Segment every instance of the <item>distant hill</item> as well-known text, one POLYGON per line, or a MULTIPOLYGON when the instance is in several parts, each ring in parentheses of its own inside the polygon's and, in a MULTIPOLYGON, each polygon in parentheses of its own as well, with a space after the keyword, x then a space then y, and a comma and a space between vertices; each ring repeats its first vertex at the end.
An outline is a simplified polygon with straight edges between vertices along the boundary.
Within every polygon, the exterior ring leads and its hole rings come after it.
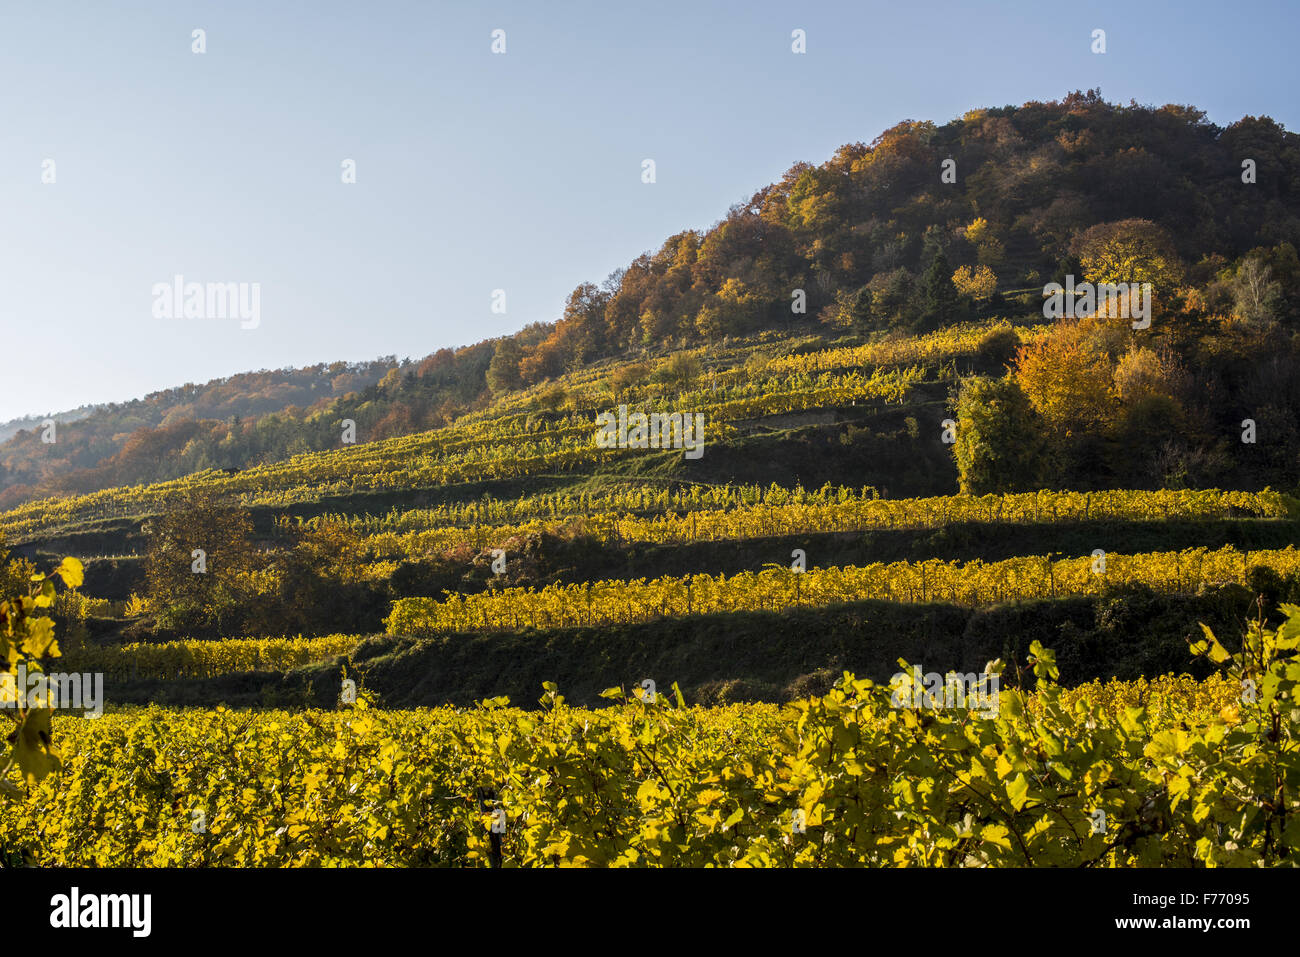
POLYGON ((78 421, 87 417, 102 407, 98 405, 88 405, 71 410, 45 415, 29 415, 13 419, 0 424, 0 444, 6 441, 23 431, 35 430, 40 427, 42 423, 48 419, 52 419, 58 424, 64 424, 78 421))
POLYGON ((31 415, 0 425, 0 496, 8 489, 10 498, 24 487, 59 491, 97 487, 100 481, 166 477, 184 466, 180 456, 184 444, 204 431, 229 423, 255 422, 272 413, 286 413, 288 409, 316 410, 343 396, 372 386, 399 363, 389 356, 371 362, 322 364, 307 368, 243 373, 198 385, 189 383, 127 402, 88 406, 50 416, 31 415), (54 444, 41 442, 41 422, 50 417, 59 425, 54 444))

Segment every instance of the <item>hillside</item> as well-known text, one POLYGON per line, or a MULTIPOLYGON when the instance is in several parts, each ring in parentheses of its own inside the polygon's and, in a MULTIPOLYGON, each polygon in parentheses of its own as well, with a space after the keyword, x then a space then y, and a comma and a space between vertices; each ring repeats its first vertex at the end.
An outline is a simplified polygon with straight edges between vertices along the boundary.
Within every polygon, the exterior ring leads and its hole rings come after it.
MULTIPOLYGON (((1191 106, 1117 106, 1090 90, 1053 102, 977 110, 945 124, 904 121, 865 144, 848 143, 818 167, 803 161, 732 209, 709 230, 679 232, 602 282, 577 285, 562 316, 508 337, 397 364, 396 359, 249 373, 97 408, 60 428, 56 444, 42 443, 36 419, 0 445, 0 508, 36 498, 172 479, 210 468, 247 468, 337 446, 343 420, 354 420, 362 441, 419 433, 486 406, 492 398, 607 359, 629 360, 756 335, 854 337, 860 342, 885 333, 921 333, 976 319, 1010 316, 1019 320, 1037 312, 1043 285, 1081 270, 1090 228, 1140 219, 1178 262, 1170 297, 1185 283, 1202 295, 1178 305, 1185 322, 1238 310, 1239 258, 1248 253, 1268 269, 1269 313, 1288 331, 1300 324, 1300 215, 1300 140, 1267 118, 1248 117, 1221 129, 1191 106), (1256 162, 1258 180, 1246 187, 1239 175, 1244 156, 1256 162), (949 183, 942 174, 947 159, 956 163, 949 183)), ((1223 388, 1269 393, 1290 368, 1222 370, 1223 388)), ((1189 481, 1237 482, 1237 477, 1201 475, 1189 481)))
POLYGON ((82 650, 70 660, 116 675, 115 700, 190 703, 305 702, 328 691, 338 655, 394 705, 430 705, 527 694, 539 680, 560 681, 579 702, 646 669, 670 673, 695 700, 780 699, 816 688, 844 669, 884 679, 899 656, 938 655, 964 668, 980 657, 1015 656, 1036 639, 1058 649, 1076 681, 1178 670, 1196 621, 1231 629, 1261 588, 1274 608, 1297 591, 1299 527, 1292 498, 1271 491, 1155 490, 957 494, 963 477, 941 425, 964 382, 997 381, 1009 335, 1029 347, 1058 333, 1049 326, 988 324, 852 347, 778 337, 669 356, 632 385, 625 365, 606 362, 530 390, 509 393, 443 429, 306 455, 232 474, 211 470, 171 482, 33 503, 0 515, 5 539, 40 564, 71 553, 87 561, 82 650), (618 407, 699 411, 708 422, 702 456, 691 460, 683 450, 601 449, 594 440, 598 413, 618 407), (263 658, 262 645, 233 643, 205 665, 222 636, 320 635, 285 660, 263 658), (214 562, 210 577, 188 574, 195 546, 214 562), (1088 569, 1098 546, 1111 554, 1108 575, 1088 569), (794 648, 784 638, 795 621, 804 639, 794 648), (804 573, 790 571, 797 549, 806 556, 804 573))
POLYGON ((972 113, 942 126, 907 121, 817 167, 800 165, 704 233, 680 232, 600 285, 579 285, 562 319, 423 359, 252 373, 91 410, 48 443, 25 431, 0 447, 8 484, 0 513, 0 642, 14 675, 35 661, 58 692, 77 686, 71 715, 29 699, 12 736, 21 786, 1 775, 0 861, 46 865, 393 866, 773 866, 1270 866, 1295 860, 1300 606, 1300 154, 1295 137, 1263 117, 1217 129, 1192 107, 1117 107, 1092 94, 972 113), (1259 182, 1240 180, 1242 154, 1258 162, 1259 182))
POLYGON ((71 554, 87 562, 86 585, 63 609, 84 659, 123 676, 119 701, 303 693, 294 667, 319 668, 358 647, 353 665, 394 702, 423 705, 529 691, 540 675, 588 695, 653 665, 701 696, 789 697, 845 668, 882 677, 898 657, 929 648, 968 663, 986 652, 1016 656, 1035 638, 1058 647, 1077 681, 1177 668, 1197 619, 1229 628, 1264 594, 1271 609, 1297 592, 1300 372, 1295 291, 1300 269, 1292 243, 1295 137, 1260 119, 1217 130, 1190 108, 1113 107, 1090 93, 1055 103, 975 112, 944 126, 907 122, 819 167, 800 166, 703 235, 681 234, 600 288, 580 286, 560 322, 410 363, 249 374, 102 409, 61 429, 60 450, 137 416, 144 424, 99 464, 57 480, 65 491, 0 512, 0 534, 17 555, 40 564, 71 554), (1085 282, 1147 282, 1157 291, 1148 325, 1099 309, 1049 321, 1038 303, 1054 268, 1085 282), (1203 189, 1245 141, 1275 177, 1233 213, 1180 205, 1181 189, 1203 189), (638 414, 684 416, 697 446, 645 447, 607 439, 638 414), (1111 191, 1146 170, 1174 177, 1164 193, 1111 191), (786 648, 778 621, 788 616, 808 632, 801 654, 786 648), (268 641, 305 636, 261 678, 268 641), (808 311, 790 312, 791 297, 776 288, 807 288, 808 311), (964 172, 950 185, 938 173, 948 152, 964 172), (1100 202, 1064 203, 1084 187, 1100 188, 1100 202), (1118 624, 1145 615, 1142 635, 1126 635, 1118 624), (869 239, 880 222, 898 242, 869 239), (662 328, 655 316, 694 316, 662 328), (192 554, 212 566, 192 574, 192 554))

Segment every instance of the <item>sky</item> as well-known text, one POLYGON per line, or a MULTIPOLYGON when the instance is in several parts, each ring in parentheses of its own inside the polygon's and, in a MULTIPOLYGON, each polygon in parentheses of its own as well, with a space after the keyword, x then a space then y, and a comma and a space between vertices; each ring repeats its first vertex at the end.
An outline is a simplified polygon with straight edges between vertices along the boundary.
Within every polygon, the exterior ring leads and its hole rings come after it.
POLYGON ((558 318, 575 285, 598 281, 683 228, 705 229, 798 161, 825 162, 842 143, 870 140, 903 119, 947 121, 975 108, 1057 99, 1075 89, 1097 88, 1112 102, 1195 104, 1220 126, 1256 114, 1300 130, 1293 43, 1300 21, 1299 3, 1141 2, 737 2, 569 3, 242 2, 1 0, 0 34, 0 420, 140 397, 155 390, 255 370, 393 355, 414 358, 558 318), (161 289, 180 274, 185 282, 258 284, 258 321, 161 315, 161 289), (1091 52, 1093 30, 1106 30, 1106 53, 1091 52), (806 31, 806 54, 791 52, 795 29, 806 31), (641 182, 644 159, 654 159, 656 182, 641 182), (493 30, 505 31, 505 53, 493 53, 493 30), (355 161, 355 183, 343 183, 344 160, 355 161), (492 311, 497 289, 505 290, 505 313, 492 311), (201 28, 206 51, 192 49, 201 28))

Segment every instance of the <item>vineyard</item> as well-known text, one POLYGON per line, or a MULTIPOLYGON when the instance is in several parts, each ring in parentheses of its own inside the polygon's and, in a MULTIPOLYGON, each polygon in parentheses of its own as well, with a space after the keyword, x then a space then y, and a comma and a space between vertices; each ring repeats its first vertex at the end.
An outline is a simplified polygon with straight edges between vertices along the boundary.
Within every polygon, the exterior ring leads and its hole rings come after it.
MULTIPOLYGON (((1300 713, 1292 707, 1300 613, 1300 510, 1290 493, 1213 487, 893 495, 872 474, 782 483, 763 471, 773 441, 795 458, 824 447, 832 460, 864 435, 859 463, 901 443, 908 451, 890 466, 948 471, 915 487, 951 488, 951 450, 941 443, 951 390, 991 337, 1038 343, 1043 328, 984 323, 848 346, 763 337, 678 354, 656 367, 608 361, 503 394, 444 427, 233 470, 29 503, 0 515, 0 534, 39 560, 65 544, 81 547, 96 591, 38 585, 67 642, 62 659, 48 642, 46 668, 104 675, 108 712, 94 720, 30 711, 27 758, 0 808, 0 861, 54 866, 1198 866, 1295 864, 1300 713), (907 666, 884 649, 923 647, 946 669, 984 648, 1031 649, 1030 661, 1004 669, 997 707, 898 707, 891 688, 854 675, 907 666), (732 462, 716 473, 691 472, 676 451, 604 449, 595 444, 595 415, 619 406, 706 415, 705 463, 732 462), (1209 634, 1195 648, 1197 675, 1146 672, 1147 661, 1191 663, 1184 637, 1209 613, 1219 627, 1257 612, 1235 658, 1209 634), (199 527, 215 539, 210 578, 195 579, 188 534, 199 527), (653 662, 665 690, 600 689, 653 662), (1054 655, 1038 636, 1056 636, 1063 659, 1083 665, 1075 686, 1060 687, 1054 655), (539 702, 464 691, 545 682, 539 702), (1132 634, 1126 615, 1149 615, 1160 635, 1132 634), (1000 554, 981 543, 1010 530, 1000 554)), ((6 588, 20 587, 36 566, 6 565, 6 588)))
POLYGON ((1190 490, 1013 493, 1001 495, 932 497, 920 499, 885 499, 843 488, 817 490, 694 488, 689 493, 651 492, 574 496, 540 496, 515 502, 477 503, 452 509, 405 511, 380 518, 327 515, 313 522, 336 522, 369 534, 364 543, 372 554, 388 557, 415 554, 467 544, 480 549, 501 545, 510 539, 564 526, 558 520, 571 516, 572 525, 605 541, 668 544, 889 529, 938 528, 956 522, 1019 524, 1244 517, 1281 518, 1291 514, 1286 496, 1267 490, 1255 493, 1190 490), (531 517, 531 521, 493 526, 478 521, 531 517), (659 512, 652 515, 614 512, 617 507, 659 512))
POLYGON ((1051 556, 1027 556, 994 563, 953 563, 936 560, 806 570, 772 569, 726 577, 703 574, 649 581, 604 581, 579 585, 554 585, 539 589, 505 588, 477 594, 452 596, 445 601, 417 598, 397 600, 387 623, 390 633, 426 635, 458 631, 604 625, 666 617, 727 611, 777 609, 869 599, 899 602, 946 601, 966 606, 1097 593, 1135 583, 1163 591, 1194 591, 1209 583, 1246 582, 1251 568, 1262 567, 1290 577, 1300 572, 1300 550, 1293 548, 1246 553, 1227 547, 1214 551, 1199 549, 1173 553, 1119 554, 1052 561, 1051 556))
MULTIPOLYGON (((1288 920, 1278 869, 1300 870, 1300 143, 1284 67, 1300 16, 1271 3, 1243 18, 1221 3, 1108 17, 851 4, 800 19, 726 8, 483 17, 457 10, 331 8, 311 18, 232 16, 81 24, 73 30, 24 10, 3 19, 15 69, 60 80, 22 84, 5 212, 24 235, 3 290, 12 320, 0 441, 0 861, 12 947, 41 948, 40 935, 194 941, 199 901, 243 941, 348 944, 347 928, 450 910, 458 925, 508 907, 518 928, 538 926, 510 890, 466 883, 465 868, 894 868, 998 870, 932 891, 884 873, 862 898, 890 917, 949 898, 997 921, 1004 943, 1146 929, 1263 930, 1288 920), (1067 89, 943 118, 925 107, 974 73, 967 51, 1026 52, 1047 35, 1067 89), (842 105, 867 74, 898 87, 868 108, 842 105), (249 138, 163 135, 234 116, 249 138), (791 157, 789 142, 841 146, 823 157, 791 157), (855 129, 902 99, 894 125, 855 129)), ((678 903, 662 894, 647 911, 585 897, 547 915, 607 915, 625 937, 678 903)), ((743 917, 799 919, 811 945, 820 896, 743 917)))
POLYGON ((298 638, 194 640, 103 646, 80 650, 63 658, 62 666, 74 671, 103 673, 110 680, 192 678, 213 677, 217 675, 263 671, 280 672, 350 654, 359 642, 359 636, 335 635, 313 638, 298 638))
MULTIPOLYGON (((168 501, 192 486, 209 488, 249 504, 283 505, 361 491, 431 488, 455 482, 508 479, 596 465, 615 453, 596 447, 594 416, 613 400, 608 396, 585 409, 571 411, 557 421, 543 421, 527 415, 476 421, 435 432, 343 448, 336 452, 312 453, 230 475, 211 471, 179 480, 130 489, 113 489, 70 498, 29 503, 0 516, 0 530, 12 542, 21 542, 37 530, 111 518, 149 514, 165 507, 168 501)), ((726 389, 682 393, 672 405, 706 415, 706 443, 725 443, 736 420, 876 401, 899 403, 922 378, 922 370, 916 368, 840 374, 794 375, 747 381, 726 389)))
POLYGON ((916 388, 954 363, 972 357, 988 333, 1007 328, 1028 343, 1043 335, 1042 326, 1018 328, 1002 322, 951 327, 918 338, 896 337, 859 347, 822 349, 798 355, 765 355, 766 345, 757 344, 700 354, 708 366, 695 383, 644 382, 615 391, 609 382, 619 367, 606 365, 571 373, 558 382, 565 397, 563 407, 549 410, 539 405, 556 384, 506 394, 489 408, 467 414, 448 428, 312 453, 247 469, 231 476, 215 469, 172 481, 27 503, 0 515, 0 531, 11 544, 90 522, 154 514, 189 488, 205 488, 238 498, 244 505, 282 506, 360 492, 432 488, 455 482, 514 479, 601 464, 612 453, 594 447, 594 415, 621 402, 651 410, 667 407, 706 414, 706 442, 724 443, 745 420, 789 413, 904 402, 916 388))
POLYGON ((1209 633, 1196 650, 1229 670, 1203 685, 1182 679, 1059 690, 1053 654, 1035 644, 1028 662, 1032 692, 995 662, 989 672, 1006 678, 996 718, 958 707, 898 708, 889 690, 846 674, 827 695, 787 706, 686 707, 679 696, 609 689, 612 708, 570 709, 553 685, 544 691, 541 711, 525 712, 494 699, 467 710, 379 712, 365 700, 336 712, 137 711, 59 722, 60 746, 68 755, 63 774, 47 776, 29 800, 3 806, 0 841, 6 855, 44 866, 242 866, 1154 866, 1295 864, 1300 804, 1294 655, 1300 642, 1300 607, 1282 629, 1253 628, 1236 659, 1209 633))

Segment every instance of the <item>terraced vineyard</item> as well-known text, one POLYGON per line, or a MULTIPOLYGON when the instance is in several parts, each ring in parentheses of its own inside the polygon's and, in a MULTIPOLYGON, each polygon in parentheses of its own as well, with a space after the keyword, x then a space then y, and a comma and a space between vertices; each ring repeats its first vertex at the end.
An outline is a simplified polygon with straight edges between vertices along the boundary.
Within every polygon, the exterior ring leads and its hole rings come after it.
POLYGON ((356 636, 337 635, 314 638, 191 640, 152 643, 134 643, 118 646, 104 646, 81 650, 65 658, 61 665, 79 672, 98 672, 113 680, 193 678, 245 672, 284 671, 309 664, 349 655, 361 640, 356 636))
POLYGON ((800 488, 693 488, 683 493, 613 493, 601 495, 535 497, 514 502, 477 503, 462 507, 392 513, 382 518, 329 515, 315 521, 336 522, 366 532, 365 546, 375 554, 391 557, 468 544, 480 549, 504 544, 511 539, 565 526, 566 516, 583 531, 611 541, 669 544, 888 529, 927 529, 962 522, 1022 524, 1151 519, 1201 519, 1239 517, 1286 518, 1292 505, 1276 492, 1165 491, 1048 492, 890 500, 847 489, 826 487, 810 493, 800 488), (481 519, 515 518, 515 524, 479 524, 481 519), (617 507, 637 509, 618 514, 617 507))
MULTIPOLYGON (((908 339, 771 354, 771 342, 701 351, 691 382, 646 377, 614 387, 626 364, 582 369, 551 385, 506 394, 442 429, 226 472, 27 504, 0 516, 4 536, 38 560, 60 549, 87 559, 87 586, 51 600, 66 646, 61 668, 104 675, 110 714, 55 723, 64 774, 29 780, 29 801, 0 809, 0 846, 47 864, 420 865, 1158 865, 1275 863, 1294 842, 1295 806, 1243 822, 1243 811, 1296 732, 1279 697, 1299 623, 1255 628, 1253 640, 1281 663, 1241 660, 1226 678, 1221 645, 1188 646, 1206 620, 1219 632, 1292 597, 1300 575, 1296 499, 1275 490, 1112 489, 956 494, 951 452, 941 438, 954 383, 990 333, 1011 328, 989 323, 908 339), (771 449, 851 449, 859 434, 919 451, 933 495, 896 496, 841 469, 823 483, 754 481, 771 449), (704 458, 692 464, 676 449, 602 449, 595 444, 595 416, 621 404, 648 412, 701 411, 708 423, 704 458), (994 717, 967 708, 901 709, 893 698, 900 658, 941 673, 1003 673, 1008 688, 994 717), (212 565, 195 598, 171 599, 158 581, 189 585, 194 548, 212 565), (1252 784, 1227 794, 1212 755, 1227 746, 1252 784), (211 600, 218 632, 186 633, 183 616, 211 600), (1240 681, 1283 675, 1259 701, 1242 702, 1240 681), (1263 747, 1255 731, 1277 718, 1281 738, 1263 747), (127 771, 141 753, 153 755, 148 781, 127 771), (1052 648, 1076 669, 1062 690, 1052 648), (38 806, 48 841, 30 844, 38 806), (1159 624, 1133 635, 1136 616, 1159 624)), ((1044 333, 1032 326, 1016 332, 1028 344, 1044 333)))
MULTIPOLYGON (((505 479, 597 467, 611 454, 594 446, 594 415, 621 403, 656 411, 688 410, 706 415, 709 443, 726 443, 737 423, 787 413, 835 409, 860 403, 902 403, 917 385, 940 374, 945 365, 971 357, 990 331, 1010 326, 987 323, 948 329, 920 339, 893 339, 865 347, 825 349, 798 356, 765 358, 759 346, 709 353, 708 383, 684 388, 649 382, 612 393, 609 381, 614 365, 561 378, 564 408, 544 410, 537 403, 553 386, 507 395, 485 410, 467 415, 447 429, 375 442, 364 441, 330 452, 303 455, 229 475, 215 470, 170 482, 30 503, 0 515, 0 531, 11 544, 88 522, 153 514, 177 494, 196 486, 239 497, 245 505, 282 506, 369 491, 433 489, 451 483, 505 479)), ((1017 330, 1023 341, 1033 341, 1042 331, 1033 327, 1017 330)))
MULTIPOLYGON (((10 946, 41 950, 43 933, 192 944, 196 934, 341 947, 356 928, 459 923, 488 932, 580 916, 592 944, 652 933, 672 945, 679 899, 718 914, 708 892, 598 906, 591 896, 534 918, 518 905, 546 898, 475 883, 464 868, 998 868, 927 894, 887 873, 858 900, 892 918, 954 896, 1022 942, 1144 929, 1259 930, 1287 921, 1289 894, 1274 871, 1300 868, 1300 145, 1291 62, 1300 9, 1199 4, 1113 15, 848 4, 787 16, 742 5, 495 12, 337 3, 293 20, 254 3, 206 19, 142 16, 130 4, 29 4, 0 16, 21 108, 6 110, 0 192, 16 237, 0 287, 7 322, 0 413, 0 865, 10 946), (1053 73, 1087 88, 933 117, 933 103, 970 99, 975 50, 1010 62, 1050 37, 1053 73), (1199 880, 1137 868, 1250 869, 1199 880), (324 868, 419 868, 442 874, 329 873, 324 868)), ((826 899, 806 893, 762 911, 822 938, 826 899)))
POLYGON ((1249 569, 1261 567, 1290 578, 1300 572, 1300 550, 1293 548, 1249 554, 1227 548, 1216 551, 1122 555, 1054 561, 1045 556, 1028 556, 990 564, 976 562, 962 565, 940 561, 796 571, 776 569, 726 578, 702 574, 676 579, 613 581, 532 589, 500 589, 438 602, 428 599, 403 599, 396 602, 386 625, 393 634, 418 634, 581 625, 610 625, 653 618, 741 610, 781 610, 802 605, 823 605, 862 599, 911 602, 946 601, 966 605, 1093 594, 1135 583, 1166 591, 1195 591, 1211 583, 1246 582, 1249 569))

